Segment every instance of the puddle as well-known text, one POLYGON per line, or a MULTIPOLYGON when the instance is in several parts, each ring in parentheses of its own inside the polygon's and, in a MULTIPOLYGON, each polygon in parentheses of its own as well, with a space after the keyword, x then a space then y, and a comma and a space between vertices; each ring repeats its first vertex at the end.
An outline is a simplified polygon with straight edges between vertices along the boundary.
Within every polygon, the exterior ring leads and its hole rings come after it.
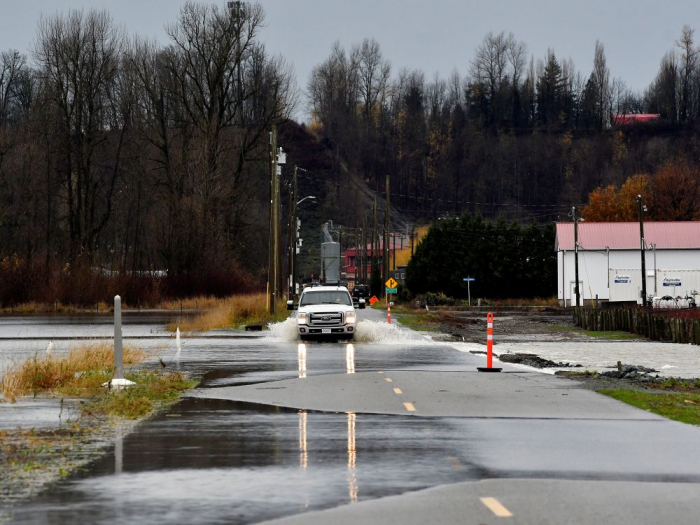
POLYGON ((480 478, 482 473, 472 468, 453 447, 450 428, 431 424, 427 433, 425 422, 409 417, 319 413, 224 401, 188 399, 178 404, 171 412, 140 426, 117 446, 114 453, 101 459, 88 472, 65 481, 15 513, 14 521, 18 523, 135 523, 252 523, 311 510, 318 510, 447 483, 480 478))
POLYGON ((67 423, 72 419, 76 419, 80 411, 77 400, 62 400, 54 398, 20 398, 16 403, 0 402, 0 430, 15 430, 20 427, 24 429, 47 430, 56 429, 67 423))

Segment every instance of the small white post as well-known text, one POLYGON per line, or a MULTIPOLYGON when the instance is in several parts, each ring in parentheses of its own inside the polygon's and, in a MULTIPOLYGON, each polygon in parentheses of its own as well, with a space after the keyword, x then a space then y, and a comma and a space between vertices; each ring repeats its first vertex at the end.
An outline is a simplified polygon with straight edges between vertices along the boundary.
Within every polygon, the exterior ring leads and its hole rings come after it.
POLYGON ((124 378, 123 363, 122 329, 121 306, 121 298, 118 294, 114 299, 114 374, 112 380, 102 385, 111 389, 118 390, 133 385, 134 383, 124 378))
POLYGON ((119 295, 114 297, 114 373, 113 380, 120 380, 124 379, 123 372, 123 357, 122 334, 121 303, 121 299, 119 295))

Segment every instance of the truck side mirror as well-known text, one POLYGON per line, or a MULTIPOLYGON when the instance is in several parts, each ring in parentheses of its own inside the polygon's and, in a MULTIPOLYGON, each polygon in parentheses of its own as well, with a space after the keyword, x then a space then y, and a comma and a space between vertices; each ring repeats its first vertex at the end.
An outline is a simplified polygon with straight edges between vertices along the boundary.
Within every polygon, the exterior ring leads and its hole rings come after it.
POLYGON ((361 298, 360 298, 358 302, 359 306, 359 309, 365 309, 366 307, 366 303, 365 299, 361 298))
POLYGON ((294 302, 292 300, 288 300, 290 301, 287 301, 287 310, 295 310, 294 302))

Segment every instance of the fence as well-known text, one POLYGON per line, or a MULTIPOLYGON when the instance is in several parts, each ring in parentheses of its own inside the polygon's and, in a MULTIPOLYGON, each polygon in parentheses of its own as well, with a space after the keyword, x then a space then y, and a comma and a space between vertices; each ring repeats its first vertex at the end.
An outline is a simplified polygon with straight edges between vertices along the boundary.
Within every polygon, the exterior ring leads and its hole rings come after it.
POLYGON ((700 313, 696 310, 682 310, 671 312, 637 308, 623 308, 601 309, 583 307, 573 308, 574 324, 587 330, 606 331, 620 330, 638 334, 653 340, 679 343, 700 345, 700 313))

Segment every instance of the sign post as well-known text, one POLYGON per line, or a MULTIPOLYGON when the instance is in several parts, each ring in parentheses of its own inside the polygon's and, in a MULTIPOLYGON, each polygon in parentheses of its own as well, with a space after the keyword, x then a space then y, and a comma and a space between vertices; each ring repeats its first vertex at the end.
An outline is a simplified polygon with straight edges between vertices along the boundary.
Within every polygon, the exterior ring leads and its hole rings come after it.
POLYGON ((394 279, 390 277, 385 283, 386 289, 386 300, 388 316, 387 317, 389 325, 391 323, 391 304, 389 296, 397 293, 397 289, 398 283, 394 279))
POLYGON ((467 282, 468 288, 468 305, 471 306, 470 284, 470 283, 475 281, 476 279, 472 277, 465 277, 464 279, 463 277, 463 282, 467 282))

